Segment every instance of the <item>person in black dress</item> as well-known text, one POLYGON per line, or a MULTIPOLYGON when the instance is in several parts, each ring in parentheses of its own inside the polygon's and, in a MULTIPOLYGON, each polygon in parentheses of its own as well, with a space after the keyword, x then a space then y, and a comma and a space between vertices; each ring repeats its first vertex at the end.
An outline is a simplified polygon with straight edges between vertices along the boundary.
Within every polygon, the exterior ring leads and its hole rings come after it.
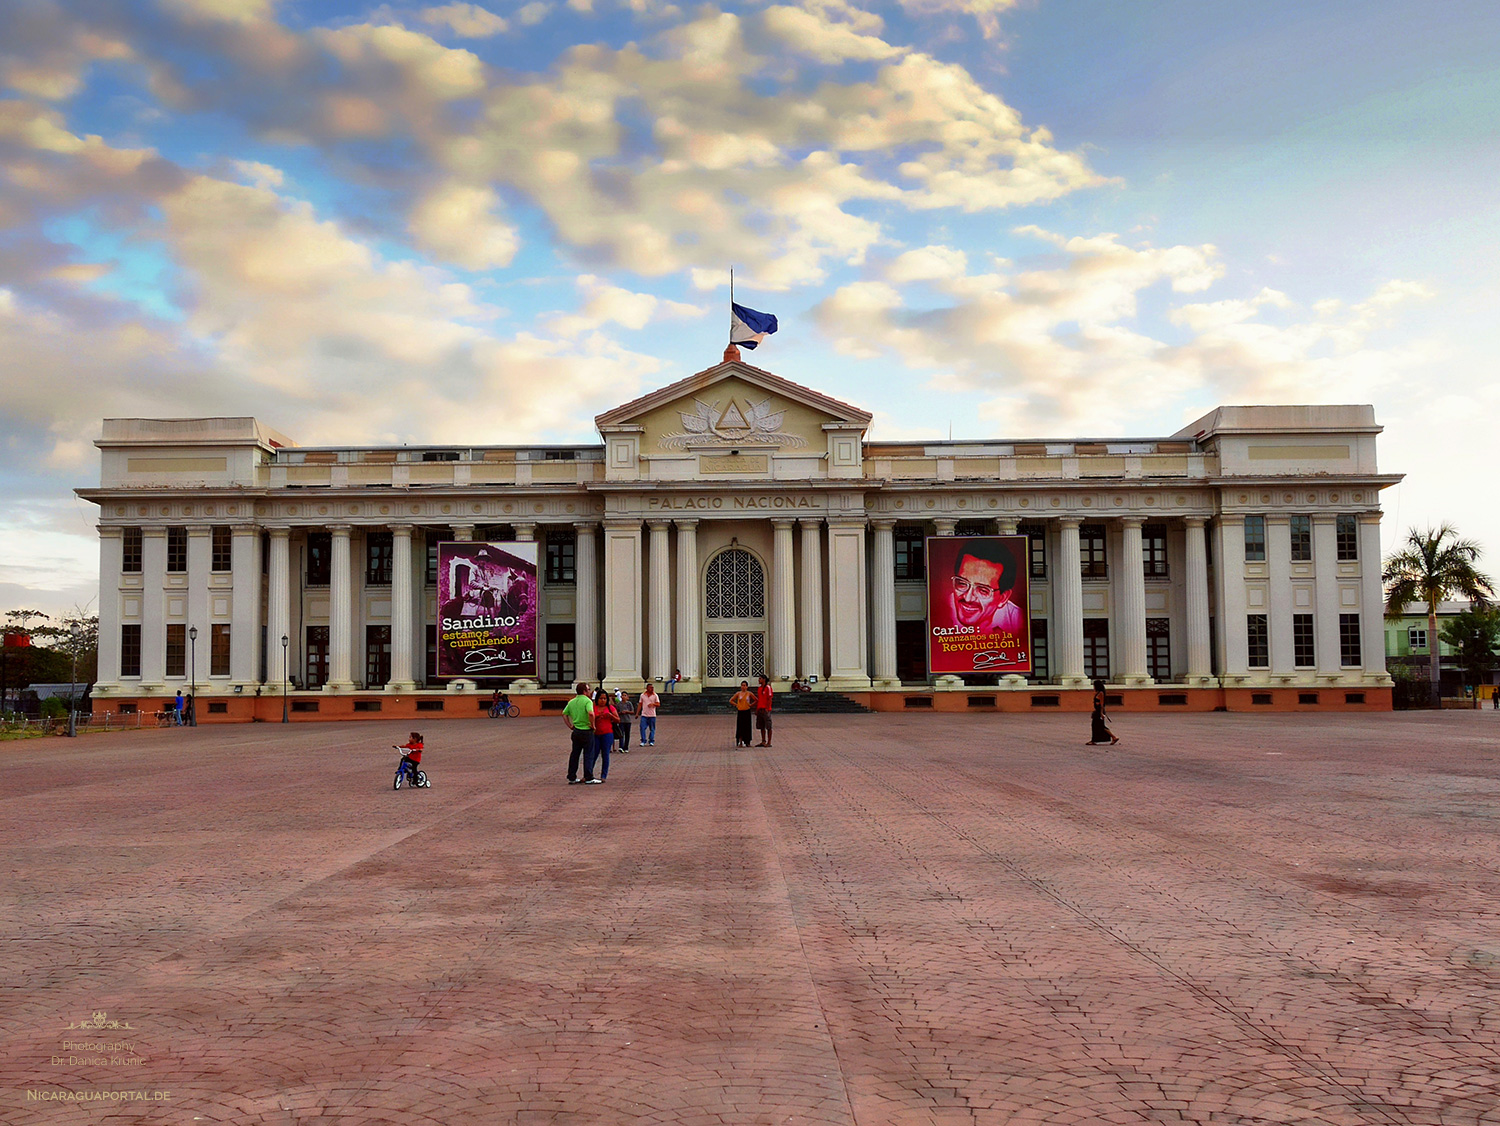
POLYGON ((1101 680, 1094 680, 1093 707, 1091 721, 1091 738, 1088 745, 1096 745, 1102 743, 1113 745, 1119 743, 1119 739, 1109 729, 1105 712, 1106 700, 1105 683, 1101 680))

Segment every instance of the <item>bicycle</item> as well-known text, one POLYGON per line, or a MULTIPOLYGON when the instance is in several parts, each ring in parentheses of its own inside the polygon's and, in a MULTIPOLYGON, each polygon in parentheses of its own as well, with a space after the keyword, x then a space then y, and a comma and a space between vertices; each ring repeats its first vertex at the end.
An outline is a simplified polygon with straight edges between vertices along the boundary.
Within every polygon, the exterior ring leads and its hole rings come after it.
POLYGON ((490 718, 517 718, 520 714, 520 710, 518 706, 514 704, 504 705, 499 703, 491 704, 488 714, 490 718))
MULTIPOLYGON (((393 790, 400 790, 408 781, 412 788, 431 788, 431 783, 425 772, 418 767, 413 766, 403 757, 398 766, 393 783, 393 790)), ((399 747, 395 747, 399 751, 403 749, 399 747)))

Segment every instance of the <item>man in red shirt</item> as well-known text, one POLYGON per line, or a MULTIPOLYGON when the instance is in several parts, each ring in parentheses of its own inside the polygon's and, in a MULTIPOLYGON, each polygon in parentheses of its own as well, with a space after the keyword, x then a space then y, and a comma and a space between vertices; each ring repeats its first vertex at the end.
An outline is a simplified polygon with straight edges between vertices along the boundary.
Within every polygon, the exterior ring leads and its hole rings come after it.
POLYGON ((772 743, 772 719, 773 691, 765 675, 761 675, 756 693, 756 724, 762 741, 756 745, 759 747, 770 747, 772 743))

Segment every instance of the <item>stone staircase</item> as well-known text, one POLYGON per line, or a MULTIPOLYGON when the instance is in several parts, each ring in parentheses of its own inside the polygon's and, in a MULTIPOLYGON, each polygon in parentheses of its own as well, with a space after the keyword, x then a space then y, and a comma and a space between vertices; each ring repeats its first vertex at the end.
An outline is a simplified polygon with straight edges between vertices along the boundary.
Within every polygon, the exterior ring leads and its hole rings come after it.
MULTIPOLYGON (((849 697, 833 692, 820 691, 801 693, 778 690, 775 696, 775 715, 812 714, 846 714, 865 713, 870 710, 849 697)), ((708 688, 699 693, 660 693, 659 714, 672 716, 693 715, 728 715, 732 711, 730 700, 736 689, 722 688, 708 688)))

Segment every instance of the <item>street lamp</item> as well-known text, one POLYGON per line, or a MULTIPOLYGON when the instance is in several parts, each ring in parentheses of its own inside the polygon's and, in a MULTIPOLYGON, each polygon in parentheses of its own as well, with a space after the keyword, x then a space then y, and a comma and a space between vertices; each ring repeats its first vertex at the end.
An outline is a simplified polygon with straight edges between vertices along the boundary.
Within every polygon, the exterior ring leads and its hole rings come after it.
POLYGON ((283 688, 283 723, 289 723, 289 716, 287 690, 289 679, 288 657, 289 637, 284 633, 280 639, 283 649, 283 673, 284 677, 283 688))
POLYGON ((196 641, 198 634, 197 626, 190 626, 188 633, 190 641, 190 688, 188 722, 190 726, 197 727, 196 718, 196 641))

